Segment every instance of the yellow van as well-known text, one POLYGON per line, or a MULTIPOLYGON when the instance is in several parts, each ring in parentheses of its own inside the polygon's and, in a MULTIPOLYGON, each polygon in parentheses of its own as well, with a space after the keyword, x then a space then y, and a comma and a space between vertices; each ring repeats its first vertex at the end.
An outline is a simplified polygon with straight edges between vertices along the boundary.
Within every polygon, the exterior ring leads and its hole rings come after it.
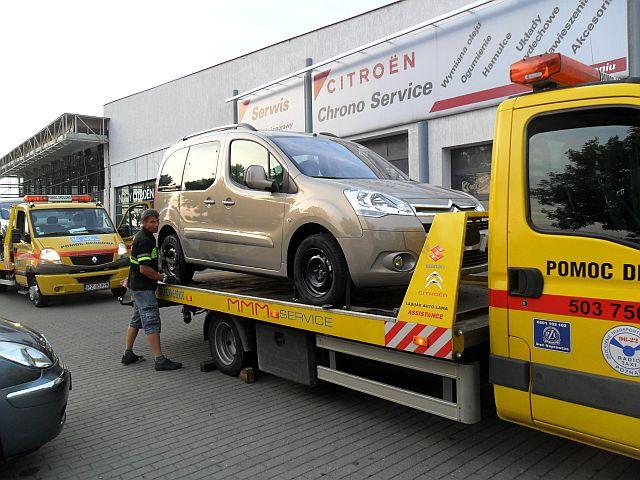
POLYGON ((129 260, 126 246, 115 229, 107 212, 101 204, 94 202, 89 195, 30 195, 23 198, 24 202, 13 206, 10 215, 9 226, 3 239, 2 264, 0 272, 0 290, 14 284, 20 289, 28 289, 30 299, 36 307, 46 306, 50 296, 82 293, 110 289, 116 297, 123 294, 122 281, 128 276, 129 260))

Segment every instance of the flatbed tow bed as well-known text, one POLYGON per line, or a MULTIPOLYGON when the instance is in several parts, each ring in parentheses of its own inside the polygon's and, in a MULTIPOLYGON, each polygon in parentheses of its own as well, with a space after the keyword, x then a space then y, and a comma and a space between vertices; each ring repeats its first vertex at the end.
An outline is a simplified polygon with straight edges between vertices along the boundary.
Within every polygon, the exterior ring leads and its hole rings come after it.
POLYGON ((478 211, 440 215, 434 222, 408 288, 382 288, 356 291, 347 305, 341 309, 297 303, 292 282, 262 278, 251 275, 223 272, 198 274, 193 284, 187 286, 161 285, 157 295, 164 305, 184 305, 185 319, 189 320, 192 313, 208 312, 204 327, 205 337, 212 343, 210 323, 222 320, 232 323, 237 330, 243 351, 257 351, 260 369, 304 384, 313 385, 320 379, 464 423, 477 423, 480 419, 480 362, 466 359, 464 350, 487 342, 489 337, 487 277, 479 276, 461 278, 461 263, 468 226, 486 218, 487 214, 478 211), (377 374, 390 368, 399 369, 409 375, 377 374), (369 368, 355 368, 356 360, 364 360, 369 368), (406 382, 406 376, 414 378, 416 382, 406 382))

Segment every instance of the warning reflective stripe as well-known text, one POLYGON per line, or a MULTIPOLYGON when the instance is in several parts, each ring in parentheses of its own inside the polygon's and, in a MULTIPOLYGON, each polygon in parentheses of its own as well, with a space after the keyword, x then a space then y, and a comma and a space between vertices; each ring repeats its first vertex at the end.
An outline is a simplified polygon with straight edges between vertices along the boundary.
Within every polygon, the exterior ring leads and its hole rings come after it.
POLYGON ((153 258, 157 258, 158 256, 157 249, 158 248, 154 247, 151 253, 151 256, 152 260, 153 258))
POLYGON ((130 257, 130 263, 133 264, 137 265, 140 263, 137 260, 132 257, 130 257))
POLYGON ((396 348, 401 341, 409 334, 415 325, 410 323, 402 322, 396 322, 399 324, 404 324, 400 326, 399 331, 388 341, 387 341, 385 336, 386 346, 393 348, 396 348))
POLYGON ((526 305, 523 305, 523 298, 510 296, 506 290, 490 290, 489 303, 491 307, 576 317, 589 318, 610 321, 623 321, 627 323, 640 323, 640 302, 635 301, 559 295, 544 294, 539 298, 526 298, 526 305))
POLYGON ((442 358, 452 358, 452 333, 451 329, 427 325, 408 322, 397 321, 395 322, 385 322, 385 346, 391 348, 408 352, 442 358), (413 340, 416 336, 426 338, 426 345, 416 345, 413 340))
POLYGON ((149 256, 138 256, 137 258, 138 262, 140 262, 145 260, 149 260, 153 259, 149 256))

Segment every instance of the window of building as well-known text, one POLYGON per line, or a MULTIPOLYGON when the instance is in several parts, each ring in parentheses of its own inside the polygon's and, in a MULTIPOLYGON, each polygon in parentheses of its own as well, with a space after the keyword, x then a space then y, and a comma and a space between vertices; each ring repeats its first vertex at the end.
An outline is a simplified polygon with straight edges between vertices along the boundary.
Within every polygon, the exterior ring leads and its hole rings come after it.
POLYGON ((57 160, 51 163, 44 165, 33 171, 26 171, 23 175, 21 189, 21 195, 34 194, 90 194, 94 199, 102 201, 104 197, 105 182, 104 149, 103 144, 96 147, 80 151, 57 160))
POLYGON ((244 173, 249 166, 254 165, 262 166, 265 170, 268 179, 272 181, 276 181, 280 190, 282 192, 284 171, 280 163, 270 154, 266 148, 256 142, 244 140, 236 140, 231 143, 230 170, 230 175, 233 181, 239 185, 245 186, 244 177, 244 173))
POLYGON ((404 133, 395 135, 368 140, 356 141, 358 143, 372 150, 387 160, 407 175, 409 173, 408 156, 408 134, 404 133))
POLYGON ((154 197, 155 181, 154 179, 143 182, 119 187, 115 189, 115 223, 118 225, 127 209, 132 205, 141 202, 154 202, 154 197))
POLYGON ((472 195, 483 203, 486 209, 488 206, 490 182, 492 148, 491 144, 480 145, 451 149, 451 184, 452 188, 463 191, 472 195))
POLYGON ((216 174, 220 146, 219 142, 207 142, 190 147, 188 154, 184 173, 183 182, 185 190, 205 190, 213 184, 216 174))
POLYGON ((608 238, 618 242, 640 247, 640 110, 616 107, 573 111, 537 117, 530 122, 528 129, 528 168, 530 221, 534 227, 540 231, 608 238))
POLYGON ((158 189, 162 189, 173 190, 171 189, 180 190, 182 183, 182 176, 188 149, 187 148, 183 148, 172 153, 167 159, 163 165, 158 184, 158 189))

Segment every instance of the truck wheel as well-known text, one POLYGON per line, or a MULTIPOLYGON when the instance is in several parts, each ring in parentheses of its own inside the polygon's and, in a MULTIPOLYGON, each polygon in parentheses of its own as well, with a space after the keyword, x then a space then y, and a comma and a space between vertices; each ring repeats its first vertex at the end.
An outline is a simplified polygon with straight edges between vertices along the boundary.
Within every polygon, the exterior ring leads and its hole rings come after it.
POLYGON ((112 294, 117 298, 121 297, 125 295, 127 291, 127 288, 123 287, 117 287, 119 288, 115 288, 111 289, 112 294))
POLYGON ((315 234, 302 241, 296 252, 294 260, 294 281, 299 294, 302 301, 313 305, 331 305, 338 308, 344 304, 347 285, 350 279, 347 263, 337 240, 328 234, 315 234))
POLYGON ((49 297, 41 293, 38 287, 37 283, 35 279, 30 282, 31 284, 29 288, 29 297, 33 305, 38 308, 46 307, 49 302, 49 297))
POLYGON ((178 237, 175 235, 169 235, 163 242, 161 248, 162 269, 166 274, 176 277, 181 284, 185 284, 192 281, 194 273, 194 268, 186 262, 184 256, 178 237))
POLYGON ((208 336, 209 346, 212 358, 219 370, 223 373, 232 376, 238 376, 248 359, 239 333, 234 323, 231 319, 218 317, 211 320, 209 327, 208 336))

